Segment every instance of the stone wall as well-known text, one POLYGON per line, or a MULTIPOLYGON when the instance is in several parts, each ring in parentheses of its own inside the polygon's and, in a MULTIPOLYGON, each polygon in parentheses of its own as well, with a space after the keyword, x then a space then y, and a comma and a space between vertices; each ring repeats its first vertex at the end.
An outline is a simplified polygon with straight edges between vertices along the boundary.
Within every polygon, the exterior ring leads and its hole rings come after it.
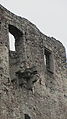
POLYGON ((31 22, 24 18, 19 17, 10 12, 0 5, 0 119, 67 119, 67 77, 66 58, 65 49, 63 45, 53 37, 48 37, 40 32, 35 25, 31 23, 31 22), (10 51, 9 44, 9 31, 15 38, 15 51, 10 51))

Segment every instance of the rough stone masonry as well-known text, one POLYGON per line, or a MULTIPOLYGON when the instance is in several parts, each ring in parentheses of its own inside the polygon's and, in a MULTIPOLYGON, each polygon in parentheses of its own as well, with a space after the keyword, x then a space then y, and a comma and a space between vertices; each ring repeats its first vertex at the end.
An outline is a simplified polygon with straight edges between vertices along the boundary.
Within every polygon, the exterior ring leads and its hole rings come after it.
POLYGON ((67 119, 67 75, 66 56, 65 49, 61 42, 52 37, 49 37, 41 33, 37 27, 29 21, 26 19, 15 15, 2 6, 0 4, 0 119, 67 119), (15 51, 11 51, 9 45, 9 33, 10 33, 14 36, 15 40, 15 51))

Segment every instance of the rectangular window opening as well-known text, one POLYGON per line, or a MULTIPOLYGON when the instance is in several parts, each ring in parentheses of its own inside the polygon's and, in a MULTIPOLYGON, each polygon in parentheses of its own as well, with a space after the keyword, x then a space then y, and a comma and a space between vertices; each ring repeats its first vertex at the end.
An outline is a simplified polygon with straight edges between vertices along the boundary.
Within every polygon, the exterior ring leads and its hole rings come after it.
POLYGON ((49 49, 45 48, 44 51, 44 63, 46 67, 47 70, 53 73, 54 71, 54 66, 53 59, 53 55, 51 51, 49 49))

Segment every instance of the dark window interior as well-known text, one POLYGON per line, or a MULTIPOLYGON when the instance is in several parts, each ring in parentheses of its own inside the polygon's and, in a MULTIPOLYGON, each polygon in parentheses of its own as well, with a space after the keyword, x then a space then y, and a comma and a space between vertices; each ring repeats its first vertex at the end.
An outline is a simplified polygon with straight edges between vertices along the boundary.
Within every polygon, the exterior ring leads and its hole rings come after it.
POLYGON ((25 114, 25 119, 31 119, 29 115, 27 114, 25 114))
POLYGON ((50 69, 51 57, 50 59, 51 55, 51 52, 46 49, 45 50, 44 55, 45 59, 43 60, 45 60, 45 64, 47 69, 50 69))

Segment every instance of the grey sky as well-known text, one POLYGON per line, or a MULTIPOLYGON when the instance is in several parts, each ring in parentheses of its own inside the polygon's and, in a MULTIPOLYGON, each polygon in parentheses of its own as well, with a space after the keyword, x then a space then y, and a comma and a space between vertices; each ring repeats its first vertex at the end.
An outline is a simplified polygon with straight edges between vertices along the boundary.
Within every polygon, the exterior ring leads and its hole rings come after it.
POLYGON ((0 0, 0 4, 1 4, 8 9, 14 13, 18 15, 26 18, 36 25, 40 30, 42 32, 46 35, 50 36, 51 37, 53 36, 54 37, 58 40, 62 42, 66 48, 67 51, 67 41, 66 43, 67 39, 67 0, 0 0))

